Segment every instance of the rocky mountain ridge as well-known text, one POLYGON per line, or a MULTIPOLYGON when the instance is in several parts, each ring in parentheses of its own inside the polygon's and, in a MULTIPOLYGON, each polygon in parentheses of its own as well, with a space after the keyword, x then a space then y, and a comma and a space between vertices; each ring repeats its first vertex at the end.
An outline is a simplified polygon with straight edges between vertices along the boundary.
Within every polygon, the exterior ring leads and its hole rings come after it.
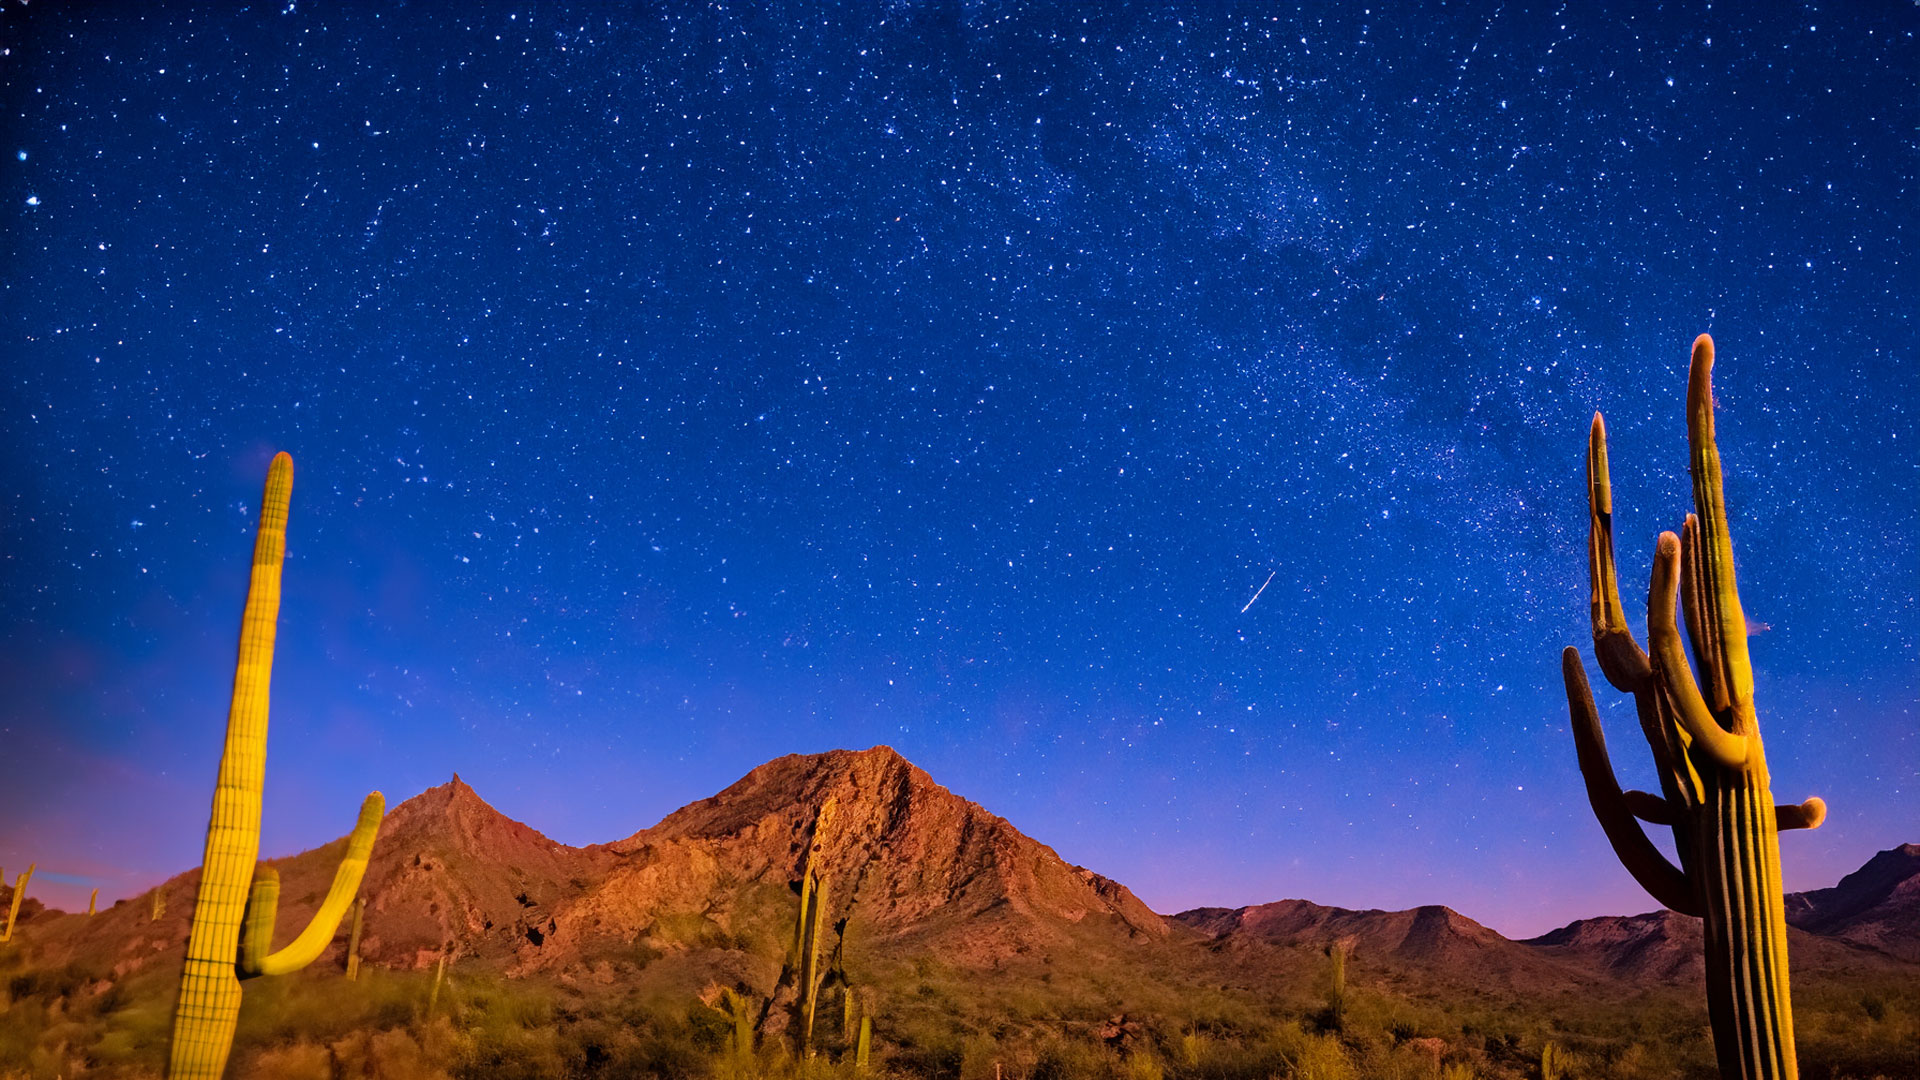
MULTIPOLYGON (((1445 906, 1394 912, 1345 910, 1298 900, 1159 916, 1119 883, 1066 861, 998 816, 949 791, 888 747, 776 758, 725 789, 619 841, 580 848, 565 846, 497 812, 458 777, 400 803, 384 822, 365 877, 364 961, 399 970, 428 967, 443 953, 517 977, 536 977, 578 987, 646 985, 679 994, 714 985, 772 986, 791 931, 800 861, 812 845, 826 891, 830 941, 847 967, 883 977, 928 963, 1042 985, 1057 971, 1088 968, 1174 983, 1266 985, 1318 964, 1312 957, 1337 944, 1353 953, 1357 968, 1391 984, 1436 991, 1462 985, 1507 994, 1612 993, 1649 983, 1684 986, 1700 980, 1699 922, 1670 912, 1581 920, 1533 940, 1512 941, 1445 906)), ((1905 970, 1920 958, 1920 844, 1885 851, 1832 888, 1787 897, 1795 971, 1905 970)), ((144 897, 89 919, 35 911, 21 927, 38 963, 86 962, 118 978, 171 959, 184 941, 198 871, 189 871, 159 887, 165 911, 156 921, 144 897)), ((282 935, 303 926, 328 885, 340 841, 271 863, 282 873, 282 935)), ((345 932, 326 961, 342 961, 345 932)))

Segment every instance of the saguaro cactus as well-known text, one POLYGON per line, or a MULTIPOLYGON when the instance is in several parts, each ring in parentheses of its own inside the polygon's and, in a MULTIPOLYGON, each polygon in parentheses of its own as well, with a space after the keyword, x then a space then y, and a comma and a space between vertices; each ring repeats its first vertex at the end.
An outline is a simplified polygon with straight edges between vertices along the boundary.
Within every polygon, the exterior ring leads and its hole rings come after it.
POLYGON ((1563 652, 1563 672, 1580 766, 1593 810, 1618 857, 1637 881, 1665 907, 1704 919, 1709 1014, 1721 1073, 1730 1080, 1792 1080, 1797 1076, 1777 835, 1779 829, 1819 827, 1826 807, 1817 797, 1798 805, 1774 806, 1755 709, 1745 621, 1737 592, 1713 419, 1711 338, 1702 334, 1693 345, 1687 411, 1695 514, 1688 515, 1680 537, 1665 531, 1658 538, 1649 593, 1646 652, 1633 640, 1619 597, 1612 536, 1612 509, 1604 421, 1597 413, 1591 425, 1587 462, 1592 629, 1599 668, 1616 689, 1632 694, 1660 776, 1662 794, 1620 790, 1577 648, 1563 652), (1675 867, 1649 840, 1636 819, 1672 827, 1681 866, 1675 867), (1681 642, 1675 615, 1677 597, 1684 612, 1698 683, 1681 642))
POLYGON ((331 887, 315 918, 284 950, 270 952, 279 888, 277 871, 257 866, 271 671, 292 476, 291 457, 283 452, 274 457, 266 482, 239 645, 230 713, 173 1027, 168 1075, 173 1080, 213 1080, 224 1070, 239 1009, 242 978, 288 973, 306 966, 327 947, 358 888, 385 807, 379 791, 366 797, 331 887))
POLYGON ((25 892, 38 863, 30 863, 28 869, 18 876, 13 887, 4 932, 0 932, 0 942, 10 942, 18 912, 21 906, 25 892))
POLYGON ((824 870, 814 866, 835 812, 837 802, 830 797, 819 807, 802 869, 800 905, 793 947, 799 981, 799 1007, 801 1014, 800 1048, 803 1055, 811 1051, 812 1036, 820 986, 819 951, 821 932, 825 924, 827 878, 824 870))

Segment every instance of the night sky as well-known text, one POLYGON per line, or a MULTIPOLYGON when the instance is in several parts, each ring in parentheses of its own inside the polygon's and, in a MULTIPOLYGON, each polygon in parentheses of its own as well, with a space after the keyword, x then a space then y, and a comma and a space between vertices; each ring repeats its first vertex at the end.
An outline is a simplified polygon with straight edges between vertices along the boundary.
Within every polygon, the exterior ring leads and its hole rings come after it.
MULTIPOLYGON (((1608 416, 1623 579, 1637 626, 1654 537, 1689 509, 1683 406, 1690 341, 1716 336, 1721 447, 1776 797, 1828 799, 1829 824, 1782 842, 1788 888, 1824 887, 1880 849, 1920 838, 1920 369, 1913 312, 1920 303, 1920 10, 1904 3, 1711 8, 1601 19, 1510 4, 1143 7, 924 3, 718 5, 53 3, 1 3, 0 862, 56 905, 127 896, 198 862, 221 742, 260 487, 275 449, 296 460, 275 680, 262 850, 284 855, 345 833, 366 790, 399 801, 457 772, 502 811, 574 845, 622 838, 777 755, 884 743, 1074 861, 1126 882, 1159 911, 1300 897, 1358 908, 1444 903, 1512 935, 1654 906, 1612 857, 1581 789, 1557 668, 1565 644, 1589 650, 1582 459, 1591 412, 1608 416)), ((1617 765, 1630 786, 1656 787, 1628 699, 1595 682, 1617 765)))

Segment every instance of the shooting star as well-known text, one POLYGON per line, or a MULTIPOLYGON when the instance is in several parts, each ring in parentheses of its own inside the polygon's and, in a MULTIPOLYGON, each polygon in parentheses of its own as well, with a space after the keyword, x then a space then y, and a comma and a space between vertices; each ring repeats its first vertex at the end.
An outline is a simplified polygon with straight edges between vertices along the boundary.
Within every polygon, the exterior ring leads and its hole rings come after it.
POLYGON ((1278 570, 1270 572, 1268 577, 1256 591, 1253 596, 1241 610, 1242 615, 1246 612, 1264 591, 1267 586, 1273 579, 1278 570))

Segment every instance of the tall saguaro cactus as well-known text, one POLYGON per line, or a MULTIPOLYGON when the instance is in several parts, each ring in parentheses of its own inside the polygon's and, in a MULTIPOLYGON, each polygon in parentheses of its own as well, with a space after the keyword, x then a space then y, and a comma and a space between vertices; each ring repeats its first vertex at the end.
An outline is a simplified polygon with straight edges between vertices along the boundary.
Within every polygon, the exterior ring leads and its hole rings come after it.
POLYGON ((168 1075, 172 1080, 212 1080, 224 1072, 241 1000, 240 978, 290 973, 307 965, 326 948, 358 889, 385 806, 380 792, 368 794, 329 892, 311 923, 284 950, 270 952, 279 888, 278 873, 271 868, 257 867, 271 673, 292 475, 291 457, 283 451, 272 460, 265 488, 240 639, 231 707, 174 1021, 168 1075))
POLYGON ((825 923, 827 877, 823 868, 816 868, 815 859, 820 852, 836 810, 836 800, 830 797, 818 809, 802 868, 800 904, 793 946, 797 975, 799 980, 800 1048, 803 1055, 811 1052, 812 1036, 820 986, 819 959, 820 936, 825 923))
POLYGON ((1591 425, 1587 463, 1592 631, 1600 670, 1616 689, 1632 694, 1660 776, 1661 794, 1620 790, 1577 648, 1563 652, 1563 673, 1581 770, 1593 810, 1622 864, 1657 901, 1678 912, 1703 917, 1709 1012, 1721 1074, 1729 1080, 1793 1080, 1797 1077, 1777 832, 1782 829, 1818 827, 1827 811, 1818 797, 1798 805, 1774 806, 1755 709, 1746 625, 1737 593, 1713 418, 1713 340, 1702 334, 1692 348, 1687 410, 1695 514, 1688 515, 1679 537, 1668 531, 1658 537, 1648 601, 1646 651, 1633 639, 1620 601, 1613 552, 1611 495, 1604 422, 1597 412, 1591 425), (1636 819, 1672 827, 1681 866, 1675 867, 1650 841, 1636 819), (1676 621, 1676 599, 1684 614, 1692 655, 1691 667, 1676 621))

